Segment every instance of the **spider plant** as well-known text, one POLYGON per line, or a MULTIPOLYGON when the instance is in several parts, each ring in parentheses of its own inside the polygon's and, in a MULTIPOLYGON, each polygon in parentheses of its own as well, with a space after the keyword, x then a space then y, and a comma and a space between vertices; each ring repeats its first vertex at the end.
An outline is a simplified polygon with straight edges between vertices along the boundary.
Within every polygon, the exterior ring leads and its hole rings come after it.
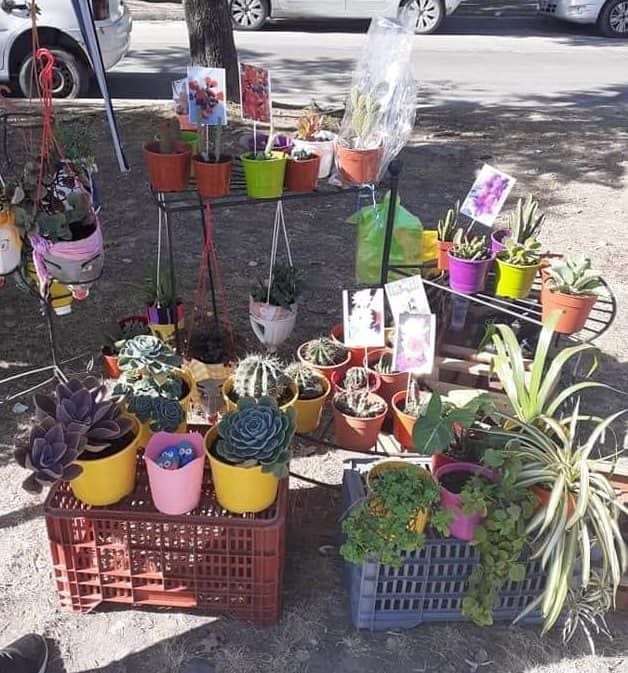
POLYGON ((525 531, 531 539, 533 558, 540 558, 543 568, 547 570, 547 582, 543 594, 518 616, 517 621, 540 605, 544 619, 544 634, 556 623, 568 599, 570 586, 579 586, 586 590, 592 580, 591 564, 592 548, 599 548, 601 560, 600 580, 609 586, 613 598, 627 566, 626 549, 618 523, 620 513, 628 511, 601 470, 600 461, 590 457, 612 423, 628 411, 624 409, 596 422, 584 444, 579 441, 578 424, 581 417, 578 399, 569 418, 564 422, 545 417, 546 429, 497 413, 498 418, 517 427, 516 431, 494 430, 488 434, 512 438, 506 442, 505 449, 517 452, 524 464, 519 477, 521 486, 538 486, 550 492, 546 503, 541 505, 525 531))

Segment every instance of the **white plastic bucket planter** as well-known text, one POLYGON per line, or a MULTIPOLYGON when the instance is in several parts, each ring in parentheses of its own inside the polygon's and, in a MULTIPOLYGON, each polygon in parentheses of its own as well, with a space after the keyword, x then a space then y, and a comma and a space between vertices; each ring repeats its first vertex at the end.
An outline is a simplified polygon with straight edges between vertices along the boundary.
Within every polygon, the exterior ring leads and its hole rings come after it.
POLYGON ((318 154, 320 159, 318 178, 321 179, 329 177, 332 171, 335 153, 336 137, 331 134, 333 138, 329 140, 309 141, 295 139, 295 149, 301 149, 318 154))
POLYGON ((250 297, 249 311, 250 323, 257 338, 268 350, 274 351, 289 338, 296 324, 297 312, 297 304, 292 304, 289 309, 284 307, 275 306, 261 302, 256 302, 250 297))

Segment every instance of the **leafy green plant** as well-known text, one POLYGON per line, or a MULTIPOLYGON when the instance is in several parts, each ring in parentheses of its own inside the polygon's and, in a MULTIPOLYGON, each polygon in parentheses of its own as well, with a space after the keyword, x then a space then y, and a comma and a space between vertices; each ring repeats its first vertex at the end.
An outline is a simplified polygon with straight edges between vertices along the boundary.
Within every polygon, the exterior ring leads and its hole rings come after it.
POLYGON ((505 250, 497 254, 497 258, 503 262, 517 266, 531 266, 538 265, 540 258, 541 243, 532 238, 526 239, 525 243, 518 243, 513 239, 507 238, 504 240, 505 250))
POLYGON ((415 521, 418 513, 428 511, 438 501, 440 494, 438 485, 427 471, 413 465, 383 470, 370 480, 371 488, 366 498, 359 502, 342 524, 342 529, 347 537, 340 549, 341 554, 348 562, 361 563, 365 560, 376 560, 387 565, 398 566, 403 562, 403 553, 420 549, 424 544, 425 536, 416 530, 415 521))
POLYGON ((477 236, 470 238, 464 234, 462 229, 458 229, 454 236, 453 240, 454 244, 450 250, 451 254, 456 258, 471 261, 478 261, 490 259, 491 255, 490 249, 487 245, 485 236, 477 236))
POLYGON ((341 413, 357 418, 370 418, 381 415, 386 411, 387 407, 386 403, 381 399, 374 396, 366 390, 347 390, 336 394, 333 399, 333 403, 341 413))
POLYGON ((174 294, 169 274, 163 271, 157 273, 156 269, 153 265, 149 270, 144 279, 145 300, 147 304, 159 308, 167 308, 176 304, 176 298, 174 294))
POLYGON ((524 245, 528 240, 537 238, 540 232, 545 219, 545 215, 539 212, 539 204, 530 193, 524 203, 523 199, 518 199, 516 207, 509 215, 508 224, 511 234, 510 238, 515 242, 524 245))
POLYGON ((437 226, 438 240, 442 242, 452 242, 455 235, 459 228, 458 220, 460 208, 460 202, 459 200, 455 202, 453 207, 448 209, 444 218, 439 220, 437 226))
POLYGON ((251 295, 254 301, 268 303, 275 306, 288 307, 297 302, 303 291, 303 273, 295 267, 287 264, 276 263, 273 269, 272 280, 269 294, 267 281, 258 279, 258 286, 252 289, 251 295))
POLYGON ((302 353, 305 360, 316 366, 333 366, 342 363, 347 357, 348 352, 346 348, 339 343, 325 336, 307 342, 302 349, 302 353))
POLYGON ((554 262, 549 266, 545 268, 548 278, 545 285, 552 291, 560 292, 564 294, 577 295, 584 295, 596 294, 603 285, 601 277, 591 270, 591 260, 582 256, 575 260, 567 259, 563 261, 554 262))

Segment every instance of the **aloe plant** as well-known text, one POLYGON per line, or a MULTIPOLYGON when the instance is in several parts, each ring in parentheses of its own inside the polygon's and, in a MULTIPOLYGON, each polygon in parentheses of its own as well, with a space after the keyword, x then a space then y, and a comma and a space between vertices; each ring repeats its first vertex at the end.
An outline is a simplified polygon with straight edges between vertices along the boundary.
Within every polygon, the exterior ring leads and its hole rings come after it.
POLYGON ((510 213, 508 223, 512 238, 516 243, 523 244, 530 239, 536 239, 539 235, 545 219, 545 215, 539 211, 539 204, 530 193, 525 202, 520 198, 517 203, 515 210, 510 213))

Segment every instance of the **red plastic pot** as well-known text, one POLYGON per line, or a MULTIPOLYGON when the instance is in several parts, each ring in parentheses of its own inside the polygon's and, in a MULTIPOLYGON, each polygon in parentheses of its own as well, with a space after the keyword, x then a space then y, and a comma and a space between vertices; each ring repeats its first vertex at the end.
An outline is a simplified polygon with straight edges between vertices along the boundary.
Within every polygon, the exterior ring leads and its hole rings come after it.
POLYGON ((191 162, 191 148, 182 141, 175 144, 176 150, 174 154, 159 153, 159 142, 149 142, 144 145, 144 156, 148 171, 150 183, 156 191, 161 192, 182 191, 186 189, 189 181, 191 162))
POLYGON ((108 348, 104 347, 102 351, 103 365, 103 369, 106 377, 112 379, 117 379, 121 376, 121 371, 118 365, 118 355, 111 353, 107 353, 108 348))
POLYGON ((193 164, 196 178, 197 189, 200 195, 206 198, 219 198, 228 194, 230 189, 230 183, 232 172, 233 161, 232 157, 221 155, 219 162, 206 162, 195 157, 193 164))
POLYGON ((332 384, 332 374, 337 371, 344 375, 344 373, 350 364, 350 355, 348 352, 345 360, 337 365, 329 366, 321 366, 315 365, 306 359, 303 355, 303 349, 307 342, 300 345, 297 350, 297 355, 300 361, 306 364, 324 376, 332 384))
POLYGON ((313 159, 297 160, 289 158, 286 165, 285 186, 286 190, 299 193, 305 193, 314 191, 317 185, 320 162, 320 157, 316 155, 313 159))
POLYGON ((550 290, 544 282, 541 293, 542 313, 542 323, 547 323, 555 312, 559 311, 561 315, 553 331, 563 334, 572 334, 583 329, 594 306, 598 299, 597 295, 572 295, 550 290))
POLYGON ((437 240, 437 267, 439 271, 447 271, 449 268, 449 261, 448 252, 454 245, 453 241, 443 241, 437 240))
MULTIPOLYGON (((393 372, 389 374, 378 373, 381 383, 377 392, 389 405, 389 416, 392 412, 392 399, 395 393, 407 390, 409 372, 393 372)), ((375 349, 369 353, 367 361, 370 369, 374 369, 374 367, 379 360, 382 354, 389 352, 392 356, 393 350, 390 348, 375 349)))
POLYGON ((432 473, 435 474, 442 466, 449 465, 460 462, 458 459, 451 457, 446 454, 438 452, 431 455, 431 465, 432 473))
MULTIPOLYGON (((347 449, 353 449, 366 451, 372 449, 376 446, 378 436, 384 422, 386 415, 387 409, 379 415, 371 418, 358 418, 345 414, 338 410, 332 401, 333 420, 335 439, 337 444, 347 449)), ((373 397, 383 401, 378 395, 370 395, 373 397)))
MULTIPOLYGON (((341 385, 347 370, 343 372, 335 371, 331 374, 331 379, 332 389, 334 393, 346 391, 341 385)), ((372 393, 379 393, 381 382, 380 376, 376 372, 368 370, 369 382, 369 391, 372 393)))

